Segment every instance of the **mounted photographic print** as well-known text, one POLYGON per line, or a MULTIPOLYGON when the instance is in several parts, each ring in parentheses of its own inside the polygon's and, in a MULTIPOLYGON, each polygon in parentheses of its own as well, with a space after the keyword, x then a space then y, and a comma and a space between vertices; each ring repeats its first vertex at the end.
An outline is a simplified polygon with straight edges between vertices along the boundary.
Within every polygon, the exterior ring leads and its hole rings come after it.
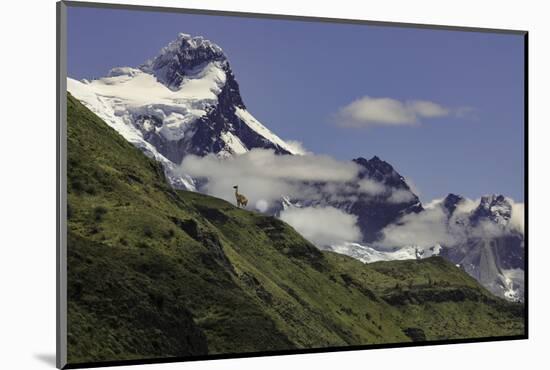
POLYGON ((60 2, 58 12, 58 366, 67 368, 196 360, 517 339, 527 339, 526 114, 526 66, 527 32, 106 4, 60 2))

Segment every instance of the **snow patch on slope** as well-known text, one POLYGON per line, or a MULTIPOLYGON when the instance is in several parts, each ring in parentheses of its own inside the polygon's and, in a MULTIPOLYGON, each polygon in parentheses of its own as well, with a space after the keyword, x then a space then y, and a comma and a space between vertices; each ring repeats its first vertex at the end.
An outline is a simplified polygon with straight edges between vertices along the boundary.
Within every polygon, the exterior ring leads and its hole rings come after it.
POLYGON ((297 155, 304 155, 305 153, 301 147, 297 145, 289 145, 284 141, 264 126, 245 109, 243 109, 236 107, 235 110, 235 114, 249 127, 254 131, 271 142, 279 146, 287 151, 292 154, 297 155))
POLYGON ((227 131, 221 134, 221 138, 226 144, 226 148, 222 151, 218 153, 218 156, 223 157, 231 157, 233 153, 237 155, 247 153, 248 150, 238 137, 234 135, 231 132, 227 131))
MULTIPOLYGON (((86 97, 92 99, 94 95, 102 98, 104 102, 110 106, 116 115, 137 114, 152 110, 176 112, 181 115, 179 120, 173 120, 169 123, 180 122, 184 124, 205 115, 208 107, 216 104, 218 95, 226 82, 226 76, 220 62, 212 62, 198 68, 191 73, 185 76, 178 90, 172 90, 161 83, 151 74, 129 67, 121 67, 111 70, 109 76, 88 82, 82 83, 86 88, 86 97)), ((78 81, 69 78, 69 92, 78 81)))
POLYGON ((521 269, 506 269, 501 271, 504 277, 505 289, 504 293, 504 297, 508 300, 516 302, 523 300, 524 292, 524 271, 521 269))
POLYGON ((151 121, 145 120, 140 128, 144 131, 157 130, 166 140, 175 141, 182 139, 185 135, 188 125, 206 114, 207 109, 217 103, 217 95, 225 83, 225 74, 218 62, 208 64, 203 70, 194 75, 186 76, 179 90, 173 91, 157 81, 153 75, 129 67, 119 68, 112 70, 110 76, 89 82, 80 82, 68 77, 68 89, 71 94, 81 101, 94 108, 96 113, 131 142, 139 141, 143 137, 135 127, 138 117, 148 116, 153 117, 160 123, 160 127, 152 127, 151 121))
POLYGON ((330 246, 329 250, 352 257, 364 263, 370 263, 380 261, 420 259, 439 255, 441 248, 440 244, 427 248, 422 248, 414 246, 410 246, 388 250, 382 250, 376 249, 370 246, 351 242, 346 242, 341 244, 330 246))
POLYGON ((151 74, 129 67, 115 68, 126 72, 112 76, 112 70, 110 76, 91 81, 89 84, 96 93, 107 96, 115 96, 126 101, 129 105, 142 105, 150 103, 152 99, 158 104, 176 105, 185 103, 188 100, 201 100, 205 99, 216 100, 219 93, 225 82, 226 76, 219 62, 214 62, 196 69, 193 74, 185 76, 178 90, 171 90, 161 83, 151 74))
MULTIPOLYGON (((190 190, 196 190, 194 180, 189 176, 176 174, 176 165, 158 152, 156 148, 145 140, 141 131, 132 124, 130 114, 120 102, 120 99, 110 96, 105 96, 90 88, 91 83, 85 83, 69 78, 68 77, 67 86, 68 91, 84 105, 114 129, 129 142, 140 149, 148 156, 158 161, 163 164, 166 176, 173 186, 190 190)), ((145 125, 151 125, 148 121, 145 125)))

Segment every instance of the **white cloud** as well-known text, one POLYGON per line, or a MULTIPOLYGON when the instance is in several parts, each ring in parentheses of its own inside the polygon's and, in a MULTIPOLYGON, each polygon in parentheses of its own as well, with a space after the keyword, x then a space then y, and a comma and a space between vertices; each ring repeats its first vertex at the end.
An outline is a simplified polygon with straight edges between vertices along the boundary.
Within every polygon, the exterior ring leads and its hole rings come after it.
POLYGON ((290 208, 285 210, 281 213, 280 218, 295 228, 304 237, 319 247, 323 247, 348 241, 355 241, 361 239, 361 233, 357 225, 357 217, 346 213, 338 209, 331 207, 309 207, 305 208, 290 208))
POLYGON ((524 203, 517 203, 507 197, 512 207, 511 217, 507 224, 499 224, 489 221, 483 221, 475 225, 469 224, 468 217, 480 205, 480 199, 473 200, 466 198, 459 203, 449 219, 443 207, 443 199, 436 199, 426 204, 424 211, 417 214, 413 213, 404 216, 397 222, 388 226, 382 230, 382 238, 377 243, 377 247, 404 247, 414 245, 421 247, 427 247, 439 244, 450 246, 465 243, 469 237, 484 238, 491 238, 510 234, 512 232, 524 233, 524 203))
POLYGON ((455 237, 448 232, 446 221, 446 215, 441 207, 435 207, 416 214, 409 214, 400 219, 399 224, 391 224, 382 230, 383 237, 377 244, 381 247, 403 247, 413 245, 423 247, 428 247, 437 244, 451 244, 456 241, 455 237))
POLYGON ((524 234, 524 226, 525 218, 524 203, 517 203, 512 201, 512 212, 510 222, 511 226, 516 230, 522 234, 524 234))
POLYGON ((244 154, 221 159, 213 155, 202 157, 187 156, 182 163, 182 168, 189 171, 190 175, 200 176, 205 175, 211 175, 212 171, 202 167, 208 165, 221 172, 225 176, 229 176, 237 170, 239 176, 246 176, 251 175, 268 178, 288 179, 306 181, 345 181, 353 179, 358 171, 358 166, 350 161, 339 161, 324 155, 306 155, 302 156, 276 155, 273 150, 254 149, 244 154))
POLYGON ((360 128, 377 125, 394 126, 410 126, 417 125, 421 118, 433 118, 446 116, 450 114, 451 110, 436 103, 429 101, 420 100, 402 101, 390 98, 377 98, 364 96, 341 108, 336 115, 336 122, 340 125, 345 127, 360 128))
POLYGON ((273 200, 279 200, 283 196, 302 199, 315 200, 321 196, 319 189, 310 185, 313 183, 324 183, 323 188, 325 187, 333 193, 345 193, 346 182, 355 178, 358 172, 358 165, 350 161, 338 161, 327 156, 306 154, 301 156, 277 155, 271 150, 255 149, 247 153, 237 156, 221 159, 213 155, 203 157, 189 156, 185 157, 179 169, 183 173, 198 178, 206 178, 207 182, 200 191, 234 202, 234 185, 239 185, 239 192, 247 197, 250 205, 254 205, 259 211, 265 212, 272 204, 273 200))
POLYGON ((291 199, 334 203, 353 202, 358 200, 361 194, 373 197, 378 196, 385 197, 390 203, 404 203, 413 199, 414 195, 407 191, 390 187, 376 181, 368 179, 357 180, 359 166, 351 161, 339 161, 327 156, 308 154, 299 156, 277 155, 271 150, 256 149, 241 155, 221 159, 213 155, 203 157, 191 156, 185 157, 178 170, 183 174, 206 180, 198 190, 234 203, 235 199, 233 186, 238 184, 240 193, 244 194, 249 200, 248 204, 261 212, 265 212, 284 196, 291 199))
POLYGON ((309 240, 321 247, 332 244, 362 240, 356 217, 338 209, 326 205, 356 202, 363 195, 385 198, 389 202, 400 203, 409 201, 414 197, 410 192, 387 186, 380 182, 368 179, 358 180, 359 165, 351 161, 339 161, 326 156, 307 154, 301 156, 277 155, 272 150, 256 149, 241 155, 221 159, 213 155, 202 157, 186 156, 178 170, 199 180, 199 191, 236 203, 233 186, 238 185, 240 193, 248 197, 248 208, 268 213, 285 197, 300 202, 305 202, 305 208, 289 208, 281 212, 280 217, 293 226, 309 240))
POLYGON ((390 193, 392 194, 387 198, 388 202, 397 204, 410 202, 414 199, 414 195, 409 191, 398 189, 399 190, 394 190, 390 193))
POLYGON ((422 205, 426 209, 432 209, 436 207, 439 207, 440 205, 444 200, 444 198, 436 198, 422 205))
POLYGON ((481 199, 477 199, 473 200, 468 198, 463 198, 463 200, 459 203, 458 203, 454 213, 456 215, 455 216, 467 214, 473 211, 474 211, 474 209, 478 207, 481 199))
POLYGON ((509 234, 510 228, 508 227, 503 227, 503 226, 490 221, 485 220, 468 230, 467 236, 470 236, 483 239, 487 239, 499 237, 509 234))
POLYGON ((424 101, 416 100, 418 101, 413 101, 405 103, 408 109, 415 113, 420 117, 424 117, 428 118, 445 116, 449 114, 449 110, 436 103, 428 101, 424 101))
POLYGON ((255 207, 258 211, 262 212, 266 212, 269 208, 269 204, 266 200, 262 199, 261 199, 256 202, 255 207))
POLYGON ((362 179, 359 183, 359 190, 364 193, 374 196, 376 196, 382 194, 386 191, 386 187, 382 184, 380 182, 368 179, 362 179))
POLYGON ((300 155, 311 154, 304 146, 302 142, 294 140, 285 140, 285 142, 289 148, 290 147, 293 151, 293 152, 300 155))

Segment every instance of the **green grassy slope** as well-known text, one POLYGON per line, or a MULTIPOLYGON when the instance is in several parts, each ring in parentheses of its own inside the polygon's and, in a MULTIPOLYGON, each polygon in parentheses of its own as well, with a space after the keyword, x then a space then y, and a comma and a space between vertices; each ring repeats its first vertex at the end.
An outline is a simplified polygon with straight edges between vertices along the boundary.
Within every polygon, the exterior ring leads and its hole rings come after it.
POLYGON ((348 257, 319 251, 286 224, 274 218, 237 208, 225 201, 196 193, 172 190, 166 183, 160 165, 149 159, 70 95, 68 99, 68 297, 68 355, 70 363, 159 357, 182 356, 382 343, 392 343, 421 340, 514 335, 523 334, 521 307, 493 297, 462 271, 439 258, 416 261, 398 261, 365 265, 348 257))

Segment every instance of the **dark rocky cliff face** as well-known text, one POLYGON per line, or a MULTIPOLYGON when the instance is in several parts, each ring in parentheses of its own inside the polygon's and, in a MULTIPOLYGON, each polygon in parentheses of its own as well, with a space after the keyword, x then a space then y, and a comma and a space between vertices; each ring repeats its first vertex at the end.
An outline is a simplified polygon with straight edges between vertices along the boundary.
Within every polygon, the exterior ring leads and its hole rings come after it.
POLYGON ((290 154, 288 151, 260 135, 249 127, 241 118, 236 115, 236 109, 246 109, 241 97, 238 84, 228 62, 224 67, 227 78, 226 82, 221 92, 218 96, 218 104, 196 123, 196 129, 188 149, 188 153, 203 156, 210 153, 218 153, 224 150, 226 144, 222 137, 222 132, 229 132, 238 138, 247 149, 259 148, 266 149, 272 149, 278 154, 290 154))
POLYGON ((494 294, 514 300, 523 300, 523 272, 525 268, 525 261, 524 238, 523 234, 508 227, 512 212, 512 205, 503 195, 490 195, 482 197, 478 206, 465 217, 459 218, 452 217, 455 210, 465 199, 450 193, 443 202, 443 206, 448 212, 449 222, 460 226, 465 236, 453 245, 445 245, 441 251, 441 256, 458 265, 494 294))
POLYGON ((452 193, 447 195, 443 202, 443 205, 447 212, 449 216, 453 215, 453 214, 457 207, 464 199, 462 196, 454 194, 453 195, 452 193))
POLYGON ((458 265, 490 291, 498 296, 520 301, 524 300, 523 272, 525 268, 524 259, 523 236, 519 235, 508 235, 499 237, 485 238, 474 237, 468 239, 464 242, 454 246, 442 248, 440 256, 458 265), (517 271, 513 276, 507 277, 508 271, 513 269, 517 271))
POLYGON ((359 179, 367 179, 376 181, 391 189, 401 191, 403 201, 393 200, 385 194, 378 196, 360 196, 358 200, 351 205, 350 210, 352 214, 357 215, 360 228, 365 242, 371 242, 375 240, 380 236, 379 233, 385 226, 395 222, 404 215, 412 213, 417 213, 423 210, 421 203, 417 195, 413 193, 403 177, 388 163, 375 156, 369 160, 362 158, 354 159, 354 162, 360 165, 361 169, 359 175, 359 179))
POLYGON ((284 204, 287 200, 283 201, 283 205, 271 212, 277 214, 286 206, 299 205, 303 207, 334 207, 357 217, 357 223, 362 235, 362 241, 367 243, 375 240, 380 237, 380 232, 384 227, 396 222, 403 216, 410 213, 417 213, 424 210, 417 195, 410 189, 405 180, 390 164, 375 156, 371 159, 359 158, 353 160, 359 167, 359 172, 355 179, 347 183, 344 190, 328 191, 325 183, 307 184, 316 190, 317 199, 289 199, 288 204, 284 204), (363 180, 373 181, 381 190, 374 194, 361 190, 361 184, 363 180), (392 197, 397 191, 400 195, 399 200, 392 197))

